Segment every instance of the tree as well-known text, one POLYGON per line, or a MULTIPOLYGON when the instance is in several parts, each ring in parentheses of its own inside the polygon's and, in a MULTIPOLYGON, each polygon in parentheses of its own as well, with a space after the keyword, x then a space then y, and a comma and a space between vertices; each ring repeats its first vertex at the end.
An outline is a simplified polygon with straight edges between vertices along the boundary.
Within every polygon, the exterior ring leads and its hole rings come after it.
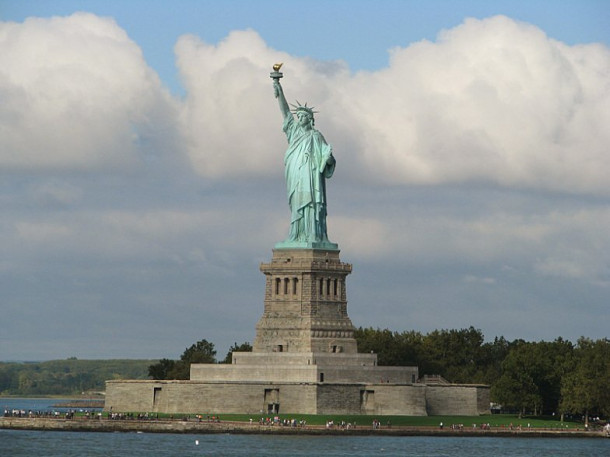
POLYGON ((395 333, 394 336, 396 343, 396 347, 399 353, 395 358, 398 366, 420 366, 426 362, 426 355, 424 343, 425 337, 420 332, 414 331, 404 331, 401 333, 395 333))
POLYGON ((400 350, 397 346, 395 335, 392 331, 385 329, 384 330, 369 328, 364 329, 361 327, 354 332, 354 336, 357 341, 359 351, 365 353, 371 352, 378 355, 378 365, 393 366, 400 365, 400 350))
POLYGON ((491 393, 492 398, 506 409, 517 409, 521 415, 525 413, 528 408, 535 408, 542 403, 535 380, 536 362, 530 343, 523 342, 512 349, 502 364, 502 374, 496 383, 492 386, 491 393))
POLYGON ((429 374, 439 374, 454 382, 464 382, 468 383, 483 382, 487 379, 488 369, 487 364, 494 364, 499 367, 501 360, 496 357, 503 357, 504 353, 501 349, 506 342, 503 338, 487 348, 483 348, 484 337, 480 330, 471 327, 467 329, 455 330, 436 330, 426 335, 416 331, 394 332, 387 329, 383 330, 370 328, 356 330, 355 335, 360 352, 375 352, 378 356, 378 363, 382 366, 418 366, 420 373, 429 374))
POLYGON ((431 374, 440 374, 452 382, 475 382, 482 358, 483 353, 481 349, 484 339, 482 332, 472 326, 467 329, 436 330, 428 334, 424 339, 425 352, 428 365, 422 367, 425 372, 431 374))
POLYGON ((216 350, 214 348, 214 344, 204 339, 202 339, 185 350, 181 356, 180 359, 169 373, 171 379, 189 379, 190 375, 190 365, 194 363, 215 363, 216 350))
POLYGON ((561 412, 579 413, 585 415, 585 423, 588 423, 588 414, 610 414, 610 390, 607 385, 610 378, 610 340, 602 339, 595 341, 582 337, 578 341, 570 368, 562 380, 561 387, 561 412))
POLYGON ((205 339, 202 339, 185 350, 181 356, 180 361, 188 363, 215 363, 216 350, 213 343, 209 342, 205 339))
POLYGON ((541 413, 553 413, 558 412, 560 408, 561 392, 561 383, 563 378, 570 369, 570 363, 573 357, 574 351, 574 344, 560 337, 552 342, 541 342, 536 345, 536 355, 540 360, 544 371, 539 375, 538 384, 542 398, 541 413))
POLYGON ((492 386, 500 377, 502 373, 502 363, 509 353, 511 345, 503 336, 500 337, 495 337, 493 342, 484 343, 481 348, 481 356, 479 372, 480 379, 478 381, 492 386))
POLYGON ((231 364, 232 362, 232 353, 235 352, 250 352, 252 351, 252 347, 250 343, 249 342, 245 342, 239 345, 235 342, 230 348, 227 354, 224 359, 220 362, 219 363, 227 364, 231 364))
POLYGON ((157 364, 150 365, 148 368, 148 374, 151 378, 155 380, 159 380, 170 379, 169 374, 175 367, 176 361, 164 358, 160 360, 157 364))
POLYGON ((216 350, 214 348, 214 344, 203 339, 185 349, 185 350, 178 361, 163 359, 158 363, 149 366, 149 375, 154 379, 176 379, 185 380, 190 378, 190 365, 193 363, 215 363, 216 350))
POLYGON ((534 414, 557 411, 559 406, 561 380, 566 371, 573 351, 573 344, 558 337, 554 342, 532 342, 516 341, 502 364, 502 375, 492 387, 491 395, 494 401, 501 403, 504 407, 518 409, 521 415, 529 410, 534 412, 534 414))

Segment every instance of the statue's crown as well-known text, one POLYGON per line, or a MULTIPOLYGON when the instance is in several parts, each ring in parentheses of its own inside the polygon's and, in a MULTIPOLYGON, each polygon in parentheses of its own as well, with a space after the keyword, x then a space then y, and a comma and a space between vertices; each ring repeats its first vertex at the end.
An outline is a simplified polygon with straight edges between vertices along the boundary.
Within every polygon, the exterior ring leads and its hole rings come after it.
POLYGON ((293 110, 292 110, 295 114, 299 112, 304 112, 308 113, 313 119, 315 113, 317 113, 317 111, 313 111, 313 107, 308 107, 306 102, 303 106, 302 106, 298 100, 296 101, 297 105, 291 104, 293 106, 293 110))

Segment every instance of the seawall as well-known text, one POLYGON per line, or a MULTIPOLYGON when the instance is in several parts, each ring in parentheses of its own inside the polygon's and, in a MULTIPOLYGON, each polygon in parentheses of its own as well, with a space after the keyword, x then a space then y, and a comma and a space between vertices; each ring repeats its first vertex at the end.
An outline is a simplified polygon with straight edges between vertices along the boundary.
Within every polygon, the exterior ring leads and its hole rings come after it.
POLYGON ((142 420, 72 419, 36 418, 0 417, 0 429, 59 431, 116 432, 211 434, 217 433, 242 434, 314 435, 338 435, 423 436, 456 436, 515 437, 548 437, 597 438, 608 437, 604 432, 596 431, 533 429, 523 430, 493 429, 487 430, 466 428, 462 430, 442 429, 435 427, 392 426, 375 429, 369 426, 359 426, 355 428, 327 428, 323 426, 312 426, 300 427, 260 425, 256 423, 251 424, 242 422, 213 422, 190 420, 142 420))

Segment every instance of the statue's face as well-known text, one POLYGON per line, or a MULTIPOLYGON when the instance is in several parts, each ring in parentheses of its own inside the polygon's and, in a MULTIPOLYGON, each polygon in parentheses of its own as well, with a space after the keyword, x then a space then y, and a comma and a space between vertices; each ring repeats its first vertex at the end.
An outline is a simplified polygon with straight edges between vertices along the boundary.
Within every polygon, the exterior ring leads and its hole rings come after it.
POLYGON ((299 125, 307 129, 311 129, 311 118, 308 113, 301 111, 300 110, 297 114, 298 121, 299 125))

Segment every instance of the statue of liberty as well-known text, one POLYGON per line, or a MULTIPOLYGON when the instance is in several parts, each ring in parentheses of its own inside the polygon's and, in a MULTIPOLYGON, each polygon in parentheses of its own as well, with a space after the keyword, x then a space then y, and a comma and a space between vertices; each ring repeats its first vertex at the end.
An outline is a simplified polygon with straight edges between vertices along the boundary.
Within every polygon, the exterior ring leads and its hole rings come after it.
POLYGON ((336 161, 332 154, 332 148, 325 140, 322 134, 314 128, 314 112, 312 108, 297 102, 297 106, 293 105, 294 116, 285 98, 279 79, 283 76, 277 64, 272 74, 275 96, 279 102, 280 110, 284 118, 283 127, 288 143, 284 159, 288 201, 291 212, 291 219, 288 239, 283 242, 276 244, 276 248, 304 248, 337 249, 337 244, 328 241, 326 223, 327 209, 325 180, 333 175, 336 161))

